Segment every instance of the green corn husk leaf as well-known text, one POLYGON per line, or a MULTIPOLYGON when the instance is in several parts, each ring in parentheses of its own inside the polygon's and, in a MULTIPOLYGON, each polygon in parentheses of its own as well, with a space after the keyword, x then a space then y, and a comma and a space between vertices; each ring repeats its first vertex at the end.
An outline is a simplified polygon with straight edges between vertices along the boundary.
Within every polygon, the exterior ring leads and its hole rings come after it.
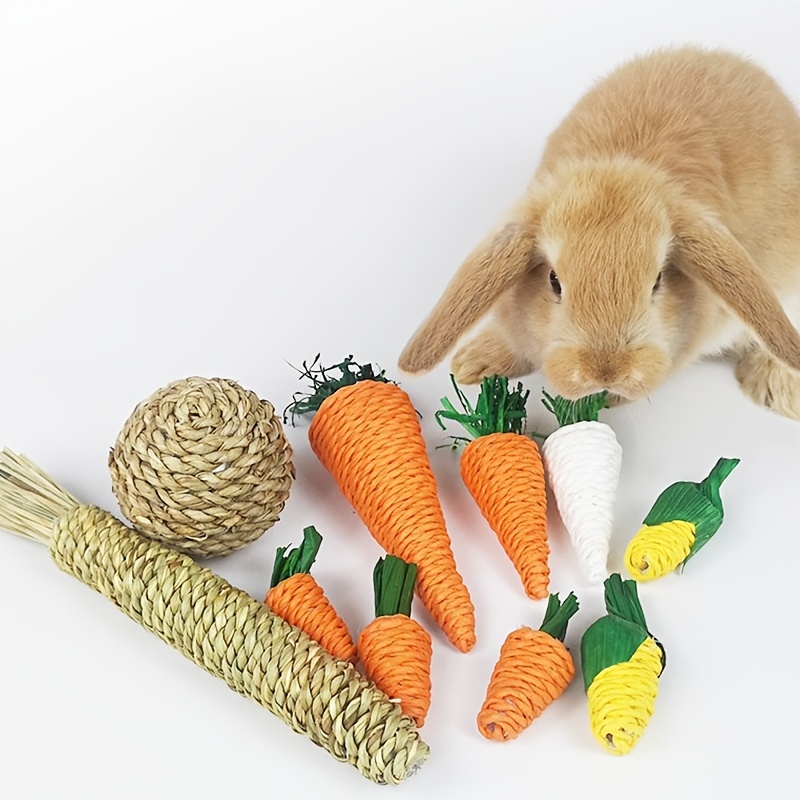
POLYGON ((678 520, 692 523, 695 527, 695 540, 683 566, 709 541, 722 524, 724 513, 720 493, 720 486, 736 466, 740 463, 740 459, 720 458, 707 477, 702 482, 677 482, 669 486, 659 495, 650 511, 644 520, 644 524, 650 526, 678 520))
POLYGON ((647 631, 639 625, 624 618, 609 614, 597 620, 587 628, 581 640, 581 660, 584 684, 584 689, 587 690, 597 675, 608 667, 628 661, 649 635, 647 631))
POLYGON ((560 601, 557 593, 550 594, 544 618, 540 630, 546 633, 555 639, 563 642, 565 637, 569 621, 579 608, 577 597, 571 591, 564 601, 560 601))
POLYGON ((313 525, 304 528, 304 538, 302 544, 287 553, 288 547, 279 547, 276 552, 276 556, 270 584, 271 589, 279 583, 298 573, 308 573, 315 560, 322 542, 322 538, 313 525))
POLYGON ((612 573, 604 583, 607 615, 599 619, 586 630, 581 641, 581 656, 584 686, 587 690, 598 673, 608 667, 628 661, 647 638, 653 638, 662 653, 662 672, 666 661, 666 655, 663 646, 649 633, 644 613, 638 597, 638 588, 634 580, 623 580, 618 573, 612 573))
POLYGON ((644 613, 638 595, 638 587, 634 580, 622 580, 620 573, 612 573, 604 582, 604 597, 606 608, 608 613, 625 619, 637 625, 646 631, 647 625, 644 613))
POLYGON ((417 566, 392 555, 388 555, 383 558, 379 559, 373 571, 373 581, 375 600, 375 616, 392 616, 398 614, 410 616, 417 572, 417 566))

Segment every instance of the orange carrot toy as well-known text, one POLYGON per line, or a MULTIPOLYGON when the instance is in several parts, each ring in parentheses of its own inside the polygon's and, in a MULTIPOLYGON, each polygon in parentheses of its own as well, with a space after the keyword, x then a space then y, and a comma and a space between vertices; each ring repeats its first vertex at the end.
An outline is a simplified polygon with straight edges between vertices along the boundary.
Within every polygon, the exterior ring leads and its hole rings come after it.
POLYGON ((454 437, 455 447, 467 441, 459 462, 462 479, 520 576, 526 594, 533 599, 542 599, 548 596, 549 572, 548 560, 549 552, 546 524, 546 489, 543 463, 536 443, 524 433, 526 417, 525 405, 529 392, 523 392, 521 382, 514 391, 509 391, 507 377, 495 376, 483 378, 475 409, 470 403, 451 374, 451 380, 464 412, 458 412, 450 400, 442 398, 443 409, 436 413, 437 422, 443 427, 442 418, 458 421, 473 438, 454 437))
POLYGON ((562 603, 557 594, 551 594, 541 628, 536 630, 523 626, 509 634, 504 643, 489 683, 485 700, 477 718, 478 729, 486 738, 501 741, 514 739, 536 719, 546 707, 563 693, 575 674, 574 662, 563 642, 569 620, 578 611, 578 601, 572 592, 562 603))
POLYGON ((318 553, 322 538, 313 526, 304 528, 304 539, 301 545, 286 554, 287 547, 278 548, 269 590, 264 601, 274 613, 302 630, 339 660, 355 663, 357 656, 355 644, 344 622, 309 571, 318 553))
POLYGON ((411 606, 417 567, 389 554, 377 562, 373 575, 375 596, 375 619, 363 629, 358 639, 358 651, 367 677, 390 698, 399 700, 403 713, 412 718, 418 727, 423 726, 431 701, 431 670, 432 650, 431 637, 421 625, 410 617, 411 606))
POLYGON ((317 367, 318 356, 310 366, 303 363, 302 376, 310 380, 312 392, 307 395, 298 394, 286 410, 293 415, 314 414, 308 433, 311 448, 335 480, 370 532, 385 551, 418 566, 417 590, 421 599, 451 642, 462 652, 468 652, 475 644, 474 608, 467 589, 457 569, 417 413, 405 391, 368 365, 360 366, 349 355, 343 362, 328 369, 317 367), (329 375, 338 369, 338 377, 329 375))

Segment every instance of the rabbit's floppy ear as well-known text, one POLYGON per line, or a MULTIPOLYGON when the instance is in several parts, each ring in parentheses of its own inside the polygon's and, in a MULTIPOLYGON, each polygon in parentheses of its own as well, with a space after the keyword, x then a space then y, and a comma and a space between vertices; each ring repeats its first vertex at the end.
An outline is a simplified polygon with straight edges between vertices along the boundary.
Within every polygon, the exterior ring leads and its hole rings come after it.
POLYGON ((674 246, 678 257, 677 266, 686 274, 703 282, 718 296, 731 312, 749 327, 762 343, 774 356, 794 369, 800 370, 800 335, 786 315, 776 296, 759 272, 752 259, 745 249, 722 223, 708 216, 700 216, 690 221, 684 220, 676 225, 674 246))
POLYGON ((501 292, 529 268, 536 246, 536 238, 532 224, 512 222, 505 225, 500 231, 485 238, 466 259, 451 280, 440 299, 428 317, 413 335, 398 359, 398 366, 404 371, 412 374, 428 371, 441 361, 464 332, 484 315, 501 292))

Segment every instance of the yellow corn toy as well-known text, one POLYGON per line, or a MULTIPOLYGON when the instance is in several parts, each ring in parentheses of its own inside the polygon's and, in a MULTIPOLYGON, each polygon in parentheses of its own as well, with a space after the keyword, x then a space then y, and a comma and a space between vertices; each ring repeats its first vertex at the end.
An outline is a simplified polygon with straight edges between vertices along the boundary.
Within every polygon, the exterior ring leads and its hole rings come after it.
POLYGON ((720 495, 720 486, 738 463, 740 459, 720 458, 707 477, 699 483, 677 482, 669 486, 659 496, 645 519, 642 527, 629 543, 624 558, 626 567, 636 581, 646 581, 660 578, 683 565, 703 547, 722 525, 723 511, 720 495))
POLYGON ((665 652, 662 646, 648 631, 635 582, 631 580, 623 581, 618 573, 614 573, 605 580, 605 601, 607 614, 590 625, 581 639, 581 658, 585 690, 587 694, 591 730, 604 749, 615 755, 624 755, 634 747, 649 723, 654 711, 659 679, 665 665, 665 652))

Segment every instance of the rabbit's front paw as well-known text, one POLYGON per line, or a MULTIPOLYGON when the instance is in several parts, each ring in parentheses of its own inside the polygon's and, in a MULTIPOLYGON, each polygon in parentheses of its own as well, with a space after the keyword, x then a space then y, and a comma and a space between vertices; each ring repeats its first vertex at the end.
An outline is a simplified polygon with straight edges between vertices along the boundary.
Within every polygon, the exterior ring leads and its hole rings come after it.
POLYGON ((464 384, 478 384, 485 377, 493 375, 502 375, 508 377, 515 377, 527 374, 532 371, 530 363, 514 355, 501 334, 494 330, 488 329, 477 335, 457 350, 451 361, 451 371, 458 382, 464 384))
POLYGON ((784 364, 759 347, 755 346, 747 351, 738 363, 736 369, 736 376, 743 391, 757 403, 791 419, 800 420, 800 374, 784 364))

